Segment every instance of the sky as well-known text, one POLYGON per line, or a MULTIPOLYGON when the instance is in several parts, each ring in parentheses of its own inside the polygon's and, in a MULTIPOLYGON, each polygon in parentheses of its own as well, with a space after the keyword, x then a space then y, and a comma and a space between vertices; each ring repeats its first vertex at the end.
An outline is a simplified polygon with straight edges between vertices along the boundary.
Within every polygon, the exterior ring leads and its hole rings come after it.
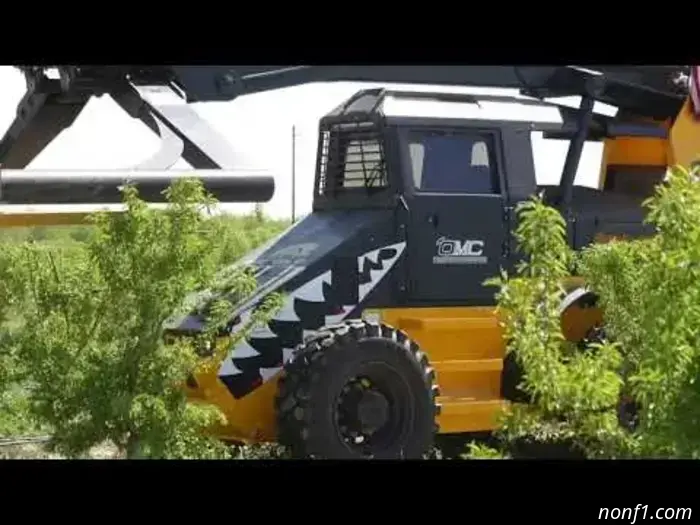
MULTIPOLYGON (((275 177, 275 196, 262 207, 268 215, 279 218, 291 217, 292 129, 296 130, 296 215, 310 213, 317 144, 318 121, 325 114, 361 89, 380 86, 380 84, 352 83, 319 83, 242 96, 230 102, 215 102, 192 104, 198 114, 227 139, 241 164, 235 168, 269 174, 275 177)), ((99 98, 93 97, 74 124, 60 135, 28 166, 28 170, 84 170, 129 169, 149 157, 158 150, 159 138, 139 121, 128 116, 108 95, 99 98)), ((13 120, 19 100, 25 92, 24 77, 12 66, 0 66, 0 129, 4 132, 13 120)), ((536 140, 533 146, 537 174, 539 183, 557 183, 566 151, 566 142, 536 140)), ((576 184, 590 186, 596 184, 602 150, 600 144, 586 144, 576 184)), ((425 102, 406 102, 396 103, 394 113, 433 116, 454 115, 454 106, 437 105, 427 106, 425 102)), ((504 94, 513 94, 513 90, 468 88, 448 88, 436 86, 391 85, 397 89, 408 90, 504 94)), ((252 205, 223 205, 226 211, 237 213, 251 211, 252 205)), ((37 211, 65 210, 67 207, 35 207, 37 211)), ((523 105, 518 119, 531 119, 523 105)), ((187 164, 181 161, 173 169, 188 169, 187 164)), ((0 206, 0 211, 14 209, 19 207, 0 206)), ((608 109, 600 106, 601 113, 608 109)))

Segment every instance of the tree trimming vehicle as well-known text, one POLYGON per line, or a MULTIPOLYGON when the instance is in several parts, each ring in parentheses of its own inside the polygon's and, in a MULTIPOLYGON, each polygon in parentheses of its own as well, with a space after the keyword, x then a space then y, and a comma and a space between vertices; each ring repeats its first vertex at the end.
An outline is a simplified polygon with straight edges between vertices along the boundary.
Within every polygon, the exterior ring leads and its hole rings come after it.
MULTIPOLYGON (((396 91, 389 88, 363 89, 320 120, 312 213, 241 262, 253 267, 259 288, 239 302, 222 338, 238 332, 269 293, 284 292, 284 304, 271 321, 231 347, 214 372, 193 371, 185 387, 193 400, 218 404, 229 420, 218 432, 222 439, 250 442, 277 441, 290 446, 296 456, 330 458, 419 458, 430 450, 436 433, 451 434, 492 430, 503 404, 517 399, 518 368, 504 358, 505 345, 495 310, 494 290, 483 281, 518 262, 520 256, 511 236, 517 220, 515 206, 540 191, 566 218, 570 243, 576 249, 615 237, 649 234, 641 203, 662 180, 669 164, 692 164, 700 148, 694 101, 676 80, 690 68, 667 66, 581 68, 570 66, 248 66, 58 67, 59 78, 49 78, 45 67, 27 66, 28 92, 20 104, 18 116, 0 144, 3 185, 7 174, 23 184, 23 202, 48 201, 49 176, 27 186, 28 173, 4 170, 22 170, 60 131, 71 124, 92 95, 110 94, 123 109, 161 135, 164 146, 147 165, 150 170, 166 170, 182 156, 196 169, 230 169, 236 164, 225 144, 187 107, 188 102, 231 100, 240 95, 319 81, 354 81, 518 88, 519 96, 396 91), (537 184, 532 144, 536 136, 569 142, 559 183, 537 184), (603 142, 603 157, 595 189, 574 184, 584 143, 603 142), (440 103, 449 110, 441 116, 392 115, 387 109, 391 100, 440 103), (556 100, 568 96, 581 97, 577 109, 556 100), (595 110, 596 101, 617 109, 613 116, 595 110), (173 102, 157 102, 154 92, 170 91, 173 102)), ((569 341, 579 341, 603 319, 594 297, 574 275, 561 308, 563 332, 569 341)), ((270 179, 241 180, 211 176, 204 182, 231 201, 267 201, 273 192, 270 179)), ((202 332, 207 319, 198 310, 171 323, 169 334, 192 335, 202 332)), ((95 179, 90 187, 116 188, 117 180, 95 179)), ((67 189, 65 202, 92 197, 67 189)), ((84 180, 76 176, 62 182, 85 186, 84 180)))

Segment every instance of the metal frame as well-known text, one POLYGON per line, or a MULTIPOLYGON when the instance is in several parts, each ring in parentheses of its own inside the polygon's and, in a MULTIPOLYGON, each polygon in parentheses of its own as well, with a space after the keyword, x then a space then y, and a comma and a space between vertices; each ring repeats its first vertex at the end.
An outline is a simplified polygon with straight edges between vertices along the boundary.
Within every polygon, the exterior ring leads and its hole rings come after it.
MULTIPOLYGON (((385 151, 394 125, 403 128, 415 126, 422 127, 436 126, 443 129, 447 126, 453 126, 457 129, 473 129, 482 128, 490 130, 513 124, 520 121, 479 121, 474 119, 385 116, 384 104, 388 98, 471 104, 482 102, 502 102, 553 108, 558 110, 563 123, 529 123, 530 131, 543 131, 546 138, 568 139, 570 143, 559 183, 560 195, 558 203, 564 210, 568 210, 573 194, 575 178, 580 162, 585 142, 619 136, 666 137, 669 131, 661 124, 620 121, 614 117, 594 113, 595 102, 606 89, 606 80, 602 76, 594 75, 588 78, 578 110, 553 101, 511 96, 392 90, 383 88, 360 90, 321 119, 319 128, 322 135, 338 124, 364 122, 372 122, 381 133, 385 151)), ((314 209, 333 207, 390 207, 396 204, 391 191, 385 191, 386 196, 371 195, 361 188, 346 190, 329 198, 319 192, 321 168, 324 159, 320 141, 317 159, 317 173, 314 188, 314 209)), ((391 180, 393 170, 389 169, 390 184, 393 194, 405 191, 406 180, 391 180)), ((507 193, 507 182, 501 174, 503 193, 507 193)), ((389 157, 386 162, 393 162, 389 157)))
POLYGON ((587 81, 586 92, 582 98, 579 110, 577 129, 570 142, 560 181, 560 186, 562 193, 562 200, 561 204, 564 209, 568 211, 573 195, 573 189, 576 175, 585 143, 590 131, 593 120, 594 105, 596 98, 604 91, 605 87, 604 79, 601 77, 592 77, 587 81))
MULTIPOLYGON (((662 120, 672 119, 681 108, 685 95, 671 88, 670 74, 680 68, 676 66, 613 67, 602 66, 593 71, 574 66, 240 66, 57 66, 59 78, 49 78, 46 66, 21 66, 27 81, 27 92, 19 104, 16 118, 0 142, 0 166, 7 169, 23 169, 62 131, 72 124, 93 95, 109 94, 129 115, 142 121, 162 139, 161 149, 137 169, 168 170, 181 156, 195 169, 232 169, 236 164, 230 145, 188 106, 189 101, 228 101, 242 95, 310 83, 340 81, 487 86, 519 89, 522 94, 539 99, 580 94, 584 99, 576 122, 571 121, 576 110, 560 108, 568 126, 544 131, 566 135, 572 140, 563 180, 565 189, 562 197, 565 202, 570 199, 571 172, 577 167, 582 141, 594 136, 610 136, 617 123, 593 114, 589 106, 598 101, 617 106, 622 113, 662 120), (166 92, 170 99, 166 102, 154 100, 156 91, 161 98, 166 92)), ((495 100, 500 97, 477 97, 442 93, 422 94, 385 90, 357 94, 363 96, 373 95, 375 108, 357 106, 357 96, 338 109, 338 113, 373 113, 387 95, 431 98, 444 101, 495 100)), ((519 103, 549 105, 541 100, 513 99, 519 103)), ((641 133, 660 133, 659 129, 637 130, 641 133)))

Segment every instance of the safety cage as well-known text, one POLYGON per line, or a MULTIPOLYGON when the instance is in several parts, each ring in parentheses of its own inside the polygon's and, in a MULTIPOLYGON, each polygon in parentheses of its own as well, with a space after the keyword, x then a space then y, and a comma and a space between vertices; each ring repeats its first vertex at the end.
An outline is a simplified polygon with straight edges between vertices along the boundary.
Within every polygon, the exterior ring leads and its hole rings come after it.
POLYGON ((373 122, 357 122, 355 123, 339 123, 331 126, 330 129, 321 131, 320 144, 318 193, 323 195, 336 194, 344 191, 362 189, 368 192, 384 189, 388 186, 388 181, 383 143, 380 131, 373 122))
POLYGON ((320 122, 316 178, 314 196, 315 207, 352 207, 357 205, 366 206, 384 201, 385 196, 390 196, 391 181, 389 173, 386 135, 383 116, 380 110, 384 90, 366 90, 359 93, 324 117, 320 122))

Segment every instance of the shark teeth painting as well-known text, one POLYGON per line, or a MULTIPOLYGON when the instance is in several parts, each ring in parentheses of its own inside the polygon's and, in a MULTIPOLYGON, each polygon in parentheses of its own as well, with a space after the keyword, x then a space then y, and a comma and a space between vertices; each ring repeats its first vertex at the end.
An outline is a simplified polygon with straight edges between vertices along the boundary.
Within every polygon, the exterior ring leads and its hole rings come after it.
MULTIPOLYGON (((277 375, 285 364, 293 355, 297 346, 303 342, 304 337, 325 326, 341 322, 364 301, 388 273, 404 252, 407 243, 402 242, 370 251, 357 258, 359 275, 358 299, 357 304, 335 305, 328 299, 332 292, 332 274, 330 270, 323 272, 294 290, 289 291, 282 307, 268 325, 254 328, 247 338, 236 343, 222 363, 217 375, 236 399, 240 399, 277 375)), ((232 335, 242 328, 250 317, 250 309, 241 316, 241 321, 232 331, 232 335)))

